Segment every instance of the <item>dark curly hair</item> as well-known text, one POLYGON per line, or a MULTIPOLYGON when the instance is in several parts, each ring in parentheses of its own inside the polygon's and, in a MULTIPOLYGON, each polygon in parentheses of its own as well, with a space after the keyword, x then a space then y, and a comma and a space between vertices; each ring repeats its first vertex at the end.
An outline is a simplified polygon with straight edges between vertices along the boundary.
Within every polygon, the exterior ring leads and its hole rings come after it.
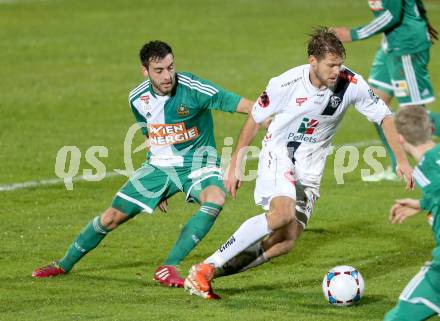
POLYGON ((171 47, 163 41, 155 40, 156 41, 151 41, 143 45, 141 49, 139 54, 142 65, 148 69, 148 66, 151 60, 162 59, 169 54, 173 54, 171 47))
POLYGON ((325 57, 326 53, 334 54, 344 59, 346 55, 345 49, 342 43, 338 38, 335 33, 326 27, 316 27, 312 32, 309 39, 307 52, 309 56, 313 55, 319 60, 325 57))

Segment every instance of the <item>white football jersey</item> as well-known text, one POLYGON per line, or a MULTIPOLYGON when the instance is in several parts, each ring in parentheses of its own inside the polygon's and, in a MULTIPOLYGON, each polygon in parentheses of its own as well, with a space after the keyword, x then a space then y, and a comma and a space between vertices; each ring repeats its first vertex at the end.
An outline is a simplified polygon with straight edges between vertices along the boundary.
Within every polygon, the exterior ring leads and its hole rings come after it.
POLYGON ((318 187, 322 176, 327 155, 337 128, 349 106, 352 105, 370 121, 380 124, 386 115, 391 115, 391 112, 384 102, 375 95, 366 82, 361 76, 343 67, 334 91, 327 88, 319 89, 311 84, 309 75, 310 65, 306 64, 289 70, 277 77, 271 79, 267 87, 253 107, 252 114, 255 121, 259 124, 272 115, 273 119, 262 142, 262 154, 273 153, 286 153, 294 165, 296 178, 306 185, 318 187))

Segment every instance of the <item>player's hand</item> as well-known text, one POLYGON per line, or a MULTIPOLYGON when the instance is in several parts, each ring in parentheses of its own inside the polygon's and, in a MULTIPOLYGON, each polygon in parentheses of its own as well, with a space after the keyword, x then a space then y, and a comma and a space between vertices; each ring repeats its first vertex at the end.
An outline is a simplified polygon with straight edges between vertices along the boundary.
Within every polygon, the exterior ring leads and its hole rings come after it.
POLYGON ((409 217, 415 215, 420 212, 420 204, 419 200, 413 199, 400 199, 402 200, 397 200, 390 210, 390 216, 389 218, 391 223, 394 224, 398 223, 400 224, 405 221, 409 217))
POLYGON ((236 194, 237 190, 241 185, 240 175, 239 168, 241 167, 237 166, 237 165, 235 161, 231 161, 231 165, 227 168, 226 173, 224 184, 227 192, 229 192, 234 199, 236 198, 236 194))
POLYGON ((438 33, 436 29, 434 28, 430 22, 428 22, 428 32, 430 36, 431 40, 431 43, 434 44, 434 42, 438 40, 438 33))
POLYGON ((412 191, 415 187, 415 182, 412 174, 413 172, 413 170, 411 166, 407 163, 405 164, 398 164, 396 168, 396 172, 399 177, 405 179, 406 183, 406 189, 411 189, 412 191))
POLYGON ((333 27, 329 29, 334 32, 339 39, 343 42, 352 42, 351 31, 349 28, 345 27, 333 27))
POLYGON ((166 198, 165 200, 161 201, 159 205, 158 206, 161 212, 162 211, 163 213, 167 213, 167 210, 168 202, 166 198))

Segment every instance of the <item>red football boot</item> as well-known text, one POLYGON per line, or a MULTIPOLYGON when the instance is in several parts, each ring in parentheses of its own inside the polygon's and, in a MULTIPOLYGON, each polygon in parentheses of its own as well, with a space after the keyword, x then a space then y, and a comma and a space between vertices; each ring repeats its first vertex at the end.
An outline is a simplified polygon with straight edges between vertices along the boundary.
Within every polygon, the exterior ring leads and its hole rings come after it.
POLYGON ((38 278, 43 278, 52 277, 65 274, 65 272, 59 265, 59 261, 53 261, 52 263, 46 266, 39 268, 35 269, 32 274, 33 277, 38 278))
POLYGON ((154 280, 160 283, 165 286, 174 287, 183 287, 184 285, 184 279, 180 277, 180 276, 175 266, 169 265, 165 265, 157 268, 153 280, 154 280))

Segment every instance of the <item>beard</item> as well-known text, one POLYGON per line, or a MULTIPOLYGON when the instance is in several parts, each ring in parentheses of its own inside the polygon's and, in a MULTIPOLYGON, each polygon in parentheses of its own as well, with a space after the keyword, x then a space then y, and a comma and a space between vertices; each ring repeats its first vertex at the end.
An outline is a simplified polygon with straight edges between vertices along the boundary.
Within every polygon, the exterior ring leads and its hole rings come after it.
POLYGON ((171 93, 174 88, 176 83, 175 78, 172 78, 171 80, 171 84, 167 87, 166 88, 168 89, 163 89, 163 84, 157 83, 153 81, 152 82, 153 87, 158 94, 163 95, 167 95, 171 93))
POLYGON ((332 84, 328 85, 328 88, 333 92, 335 92, 336 86, 337 88, 338 79, 336 79, 336 81, 332 84))

